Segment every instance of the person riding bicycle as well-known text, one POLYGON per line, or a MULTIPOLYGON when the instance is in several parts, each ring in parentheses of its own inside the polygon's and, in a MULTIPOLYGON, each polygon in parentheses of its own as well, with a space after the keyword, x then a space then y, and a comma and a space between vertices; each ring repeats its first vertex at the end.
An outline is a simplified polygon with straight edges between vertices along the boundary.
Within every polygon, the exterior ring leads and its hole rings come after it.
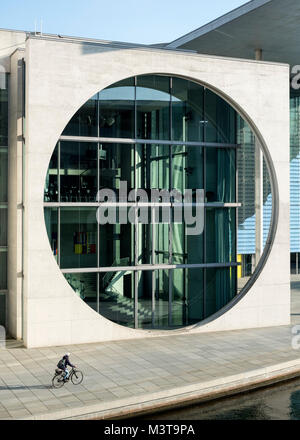
POLYGON ((69 359, 70 353, 66 353, 57 365, 58 368, 64 371, 65 375, 64 376, 64 381, 66 381, 68 379, 69 375, 70 374, 68 368, 67 370, 67 366, 69 366, 72 368, 76 368, 76 366, 71 363, 69 359))

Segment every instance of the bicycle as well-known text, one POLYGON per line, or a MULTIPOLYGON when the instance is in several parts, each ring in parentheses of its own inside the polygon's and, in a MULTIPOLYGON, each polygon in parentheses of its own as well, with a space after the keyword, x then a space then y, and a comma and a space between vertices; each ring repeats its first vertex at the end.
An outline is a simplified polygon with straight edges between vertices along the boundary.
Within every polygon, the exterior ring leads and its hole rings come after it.
POLYGON ((55 370, 55 374, 52 380, 52 384, 54 388, 59 388, 63 387, 65 383, 69 382, 71 380, 74 385, 78 385, 82 383, 83 379, 83 373, 75 368, 72 368, 69 375, 67 379, 64 379, 64 373, 66 373, 62 370, 58 369, 55 370))

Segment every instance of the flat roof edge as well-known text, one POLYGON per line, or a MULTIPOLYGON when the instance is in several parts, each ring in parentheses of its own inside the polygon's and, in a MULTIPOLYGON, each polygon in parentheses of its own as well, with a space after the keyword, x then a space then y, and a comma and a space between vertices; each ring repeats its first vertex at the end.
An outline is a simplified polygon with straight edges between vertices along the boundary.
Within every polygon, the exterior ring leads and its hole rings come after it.
POLYGON ((194 51, 187 50, 183 49, 172 49, 141 45, 127 45, 120 43, 115 42, 103 41, 103 43, 98 42, 82 41, 78 41, 70 39, 64 38, 63 39, 57 38, 51 38, 44 35, 40 36, 31 35, 27 40, 42 40, 57 43, 74 44, 81 45, 105 47, 114 49, 135 50, 153 52, 167 53, 171 55, 180 56, 190 56, 221 60, 231 61, 237 61, 243 63, 252 63, 269 65, 284 66, 290 68, 290 65, 287 63, 272 61, 259 60, 243 58, 232 57, 217 55, 204 54, 194 51))
POLYGON ((166 48, 172 49, 176 49, 181 45, 188 43, 188 42, 216 29, 227 23, 236 19, 242 16, 271 2, 273 0, 252 0, 247 3, 227 13, 205 25, 198 28, 173 41, 166 45, 166 48))

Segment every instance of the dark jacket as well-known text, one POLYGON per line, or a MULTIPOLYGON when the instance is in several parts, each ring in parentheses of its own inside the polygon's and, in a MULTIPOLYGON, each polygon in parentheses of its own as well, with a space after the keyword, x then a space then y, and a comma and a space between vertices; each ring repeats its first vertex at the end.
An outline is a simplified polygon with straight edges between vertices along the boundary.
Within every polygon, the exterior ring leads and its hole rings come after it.
POLYGON ((64 368, 67 368, 67 366, 71 366, 69 367, 75 368, 75 367, 70 361, 68 356, 66 354, 63 358, 64 364, 64 368))

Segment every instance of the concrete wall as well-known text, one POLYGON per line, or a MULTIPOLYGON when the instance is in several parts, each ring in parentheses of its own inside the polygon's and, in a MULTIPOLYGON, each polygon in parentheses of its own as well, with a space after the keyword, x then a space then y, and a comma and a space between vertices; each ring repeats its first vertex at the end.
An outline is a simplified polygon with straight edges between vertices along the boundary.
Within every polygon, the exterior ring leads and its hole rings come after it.
POLYGON ((8 267, 8 320, 7 325, 9 334, 16 338, 22 338, 22 285, 23 281, 22 244, 22 227, 23 203, 22 182, 23 128, 23 64, 22 59, 25 55, 24 50, 20 49, 13 53, 11 58, 9 96, 9 137, 8 160, 9 173, 8 174, 8 267))
POLYGON ((181 76, 199 81, 230 97, 232 103, 241 108, 257 129, 268 148, 273 160, 279 188, 279 223, 274 243, 268 260, 255 284, 247 294, 224 314, 214 320, 183 331, 204 332, 290 324, 289 243, 289 67, 285 65, 213 57, 183 53, 145 49, 128 49, 99 45, 72 43, 35 38, 30 38, 26 44, 26 128, 25 217, 24 340, 28 347, 74 344, 128 338, 155 336, 162 332, 134 330, 117 325, 100 316, 86 305, 69 286, 53 258, 46 231, 43 212, 43 193, 48 164, 60 134, 76 110, 98 91, 119 80, 136 75, 151 73, 163 73, 181 76))
POLYGON ((10 72, 10 66, 11 68, 10 60, 10 56, 13 52, 19 48, 25 48, 26 33, 21 31, 17 31, 3 30, 0 29, 0 72, 3 71, 10 72))

